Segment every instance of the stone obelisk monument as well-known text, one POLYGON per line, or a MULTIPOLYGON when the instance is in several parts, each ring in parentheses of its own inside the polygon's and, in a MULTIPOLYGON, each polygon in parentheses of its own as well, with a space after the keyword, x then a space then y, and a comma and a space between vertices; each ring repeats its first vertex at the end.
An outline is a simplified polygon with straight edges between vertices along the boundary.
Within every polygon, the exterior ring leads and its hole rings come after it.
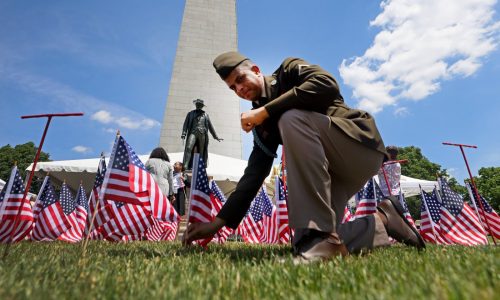
POLYGON ((210 137, 208 148, 209 152, 241 159, 242 155, 241 131, 239 122, 240 108, 240 102, 238 98, 217 75, 212 66, 213 59, 222 52, 237 50, 236 7, 235 0, 186 0, 182 23, 179 37, 163 122, 160 139, 160 146, 164 147, 168 152, 184 152, 184 147, 181 137, 183 124, 187 113, 195 108, 192 100, 203 99, 205 104, 204 110, 208 113, 217 134, 224 141, 218 142, 210 137))

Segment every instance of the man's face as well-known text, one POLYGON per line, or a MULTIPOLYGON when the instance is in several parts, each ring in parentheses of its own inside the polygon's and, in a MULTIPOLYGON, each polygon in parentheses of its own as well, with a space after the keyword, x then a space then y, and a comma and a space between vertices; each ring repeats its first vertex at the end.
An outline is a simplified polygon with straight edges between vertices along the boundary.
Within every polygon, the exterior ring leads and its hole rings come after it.
POLYGON ((204 104, 200 103, 195 103, 196 108, 198 109, 202 109, 204 106, 204 104))
POLYGON ((226 79, 224 80, 230 89, 232 90, 241 98, 252 101, 257 100, 261 97, 262 91, 264 87, 264 83, 263 76, 258 67, 254 65, 255 66, 240 66, 234 69, 226 79))

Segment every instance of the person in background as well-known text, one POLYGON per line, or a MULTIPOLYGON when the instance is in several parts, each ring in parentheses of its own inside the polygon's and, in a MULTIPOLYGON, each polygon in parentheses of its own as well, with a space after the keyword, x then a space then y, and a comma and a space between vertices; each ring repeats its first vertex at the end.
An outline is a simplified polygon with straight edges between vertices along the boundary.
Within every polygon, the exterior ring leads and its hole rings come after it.
POLYGON ((398 152, 398 147, 394 146, 387 146, 386 151, 389 156, 388 162, 384 163, 378 172, 378 177, 380 185, 381 190, 386 197, 392 195, 399 195, 400 190, 401 168, 400 163, 391 163, 389 162, 397 160, 398 152), (388 182, 391 193, 390 195, 385 177, 386 176, 388 182), (385 169, 385 176, 384 178, 384 171, 385 169))
POLYGON ((161 191, 164 195, 168 197, 169 201, 173 204, 175 201, 175 197, 173 191, 173 169, 170 163, 169 157, 164 148, 158 147, 151 152, 150 156, 145 165, 147 170, 152 174, 161 191))
POLYGON ((190 187, 190 182, 187 175, 183 172, 185 171, 184 166, 181 162, 174 163, 173 180, 173 190, 175 197, 176 195, 176 200, 174 206, 179 215, 184 216, 185 214, 185 205, 186 191, 186 187, 190 187))

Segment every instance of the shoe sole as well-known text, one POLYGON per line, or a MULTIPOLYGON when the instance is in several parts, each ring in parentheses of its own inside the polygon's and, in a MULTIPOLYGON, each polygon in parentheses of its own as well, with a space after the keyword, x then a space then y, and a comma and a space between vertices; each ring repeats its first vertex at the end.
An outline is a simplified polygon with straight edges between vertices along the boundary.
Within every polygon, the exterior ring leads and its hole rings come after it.
POLYGON ((395 201, 389 197, 385 198, 388 199, 392 204, 400 216, 403 220, 411 229, 417 237, 419 241, 420 246, 417 246, 417 249, 422 250, 420 249, 425 249, 425 243, 417 229, 408 221, 404 215, 404 210, 400 203, 395 201))

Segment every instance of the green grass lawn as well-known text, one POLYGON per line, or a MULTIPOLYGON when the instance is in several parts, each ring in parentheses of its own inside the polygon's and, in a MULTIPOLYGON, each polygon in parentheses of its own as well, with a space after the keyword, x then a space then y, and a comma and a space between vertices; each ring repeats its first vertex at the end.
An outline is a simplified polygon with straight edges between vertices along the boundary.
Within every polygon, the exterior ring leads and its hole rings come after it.
POLYGON ((113 244, 105 242, 90 242, 86 257, 82 258, 81 246, 52 241, 52 243, 21 243, 13 246, 8 257, 0 263, 0 299, 180 299, 279 299, 283 298, 306 299, 500 299, 500 249, 494 246, 480 247, 430 247, 421 253, 408 247, 398 246, 378 250, 366 255, 335 259, 329 262, 295 266, 288 246, 255 246, 238 243, 228 243, 222 246, 212 245, 205 251, 198 249, 183 249, 179 243, 164 243, 142 242, 113 244))

